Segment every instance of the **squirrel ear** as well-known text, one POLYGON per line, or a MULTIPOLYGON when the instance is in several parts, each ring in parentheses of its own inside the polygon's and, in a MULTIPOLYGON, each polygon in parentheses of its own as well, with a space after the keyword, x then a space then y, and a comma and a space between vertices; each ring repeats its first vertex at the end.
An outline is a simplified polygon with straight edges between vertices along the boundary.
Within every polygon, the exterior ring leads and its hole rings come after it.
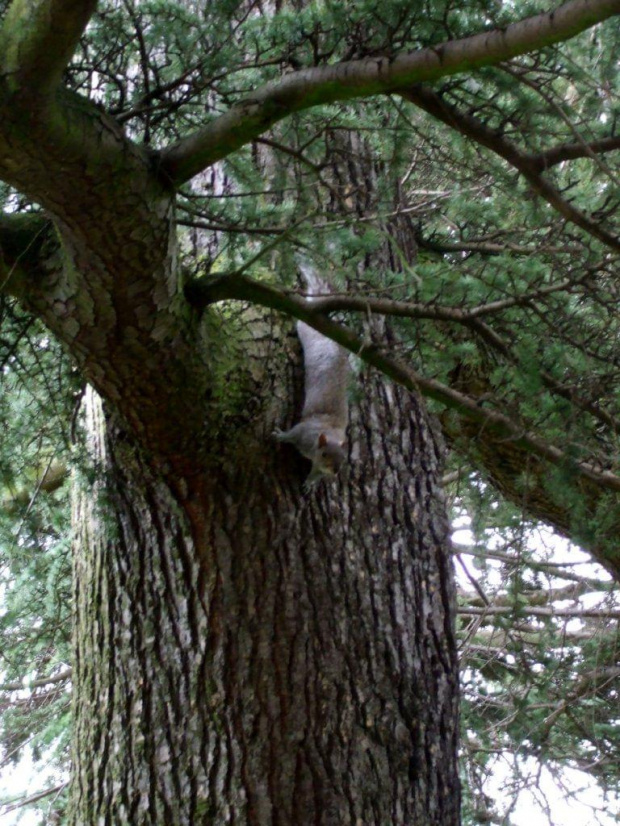
POLYGON ((321 433, 319 436, 318 441, 318 447, 322 447, 326 446, 327 442, 327 438, 325 434, 321 433))
POLYGON ((346 443, 346 439, 344 440, 340 443, 340 447, 343 448, 345 447, 346 443))

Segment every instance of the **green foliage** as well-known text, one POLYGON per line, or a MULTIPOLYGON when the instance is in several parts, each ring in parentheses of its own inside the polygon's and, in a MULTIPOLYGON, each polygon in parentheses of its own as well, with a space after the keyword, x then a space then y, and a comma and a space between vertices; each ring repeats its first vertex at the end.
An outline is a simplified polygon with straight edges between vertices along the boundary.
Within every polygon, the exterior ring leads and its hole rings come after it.
POLYGON ((2 335, 0 342, 0 425, 3 435, 0 444, 0 666, 0 761, 17 763, 27 745, 34 759, 42 759, 60 769, 67 768, 70 700, 67 679, 30 688, 34 684, 66 671, 71 661, 71 582, 68 490, 63 469, 69 454, 68 432, 76 382, 61 351, 42 329, 7 300, 1 305, 2 335), (7 688, 23 684, 19 691, 7 688))
MULTIPOLYGON (((497 751, 531 757, 550 766, 584 764, 599 780, 617 788, 620 771, 616 740, 617 677, 601 684, 589 675, 618 667, 618 637, 614 622, 581 620, 588 635, 568 640, 565 624, 527 613, 542 593, 552 606, 559 586, 544 553, 532 551, 525 538, 535 516, 617 560, 619 516, 617 492, 578 484, 575 462, 582 459, 597 470, 619 471, 619 340, 617 263, 597 239, 568 223, 504 160, 397 97, 321 107, 284 120, 263 140, 241 150, 185 187, 179 198, 178 216, 184 268, 190 276, 238 268, 256 258, 248 274, 294 288, 294 252, 310 250, 339 289, 414 302, 431 312, 447 308, 471 316, 464 322, 416 316, 392 321, 390 350, 423 372, 565 451, 567 461, 552 468, 519 452, 512 461, 484 427, 466 427, 439 410, 452 449, 451 466, 461 471, 458 505, 471 515, 475 554, 472 574, 492 605, 510 610, 480 624, 462 618, 466 742, 467 823, 479 822, 490 805, 482 781, 497 751), (554 717, 572 685, 585 689, 554 717)), ((66 75, 69 84, 113 113, 133 139, 161 147, 203 125, 262 84, 300 68, 435 45, 548 10, 548 3, 452 2, 448 0, 275 3, 269 13, 228 0, 215 2, 106 0, 100 6, 66 75)), ((50 677, 68 665, 70 594, 66 490, 46 493, 39 483, 50 462, 68 462, 74 383, 64 357, 32 321, 7 302, 2 307, 0 426, 0 554, 2 681, 50 677)), ((610 24, 553 49, 435 84, 444 101, 531 156, 558 146, 595 141, 613 134, 620 114, 617 90, 617 39, 610 24)), ((612 231, 618 231, 618 152, 574 159, 547 168, 544 178, 572 205, 612 231)), ((53 746, 64 760, 67 693, 54 686, 35 690, 23 706, 9 693, 0 733, 3 750, 16 760, 27 741, 40 753, 53 746)), ((220 338, 224 319, 231 336, 214 366, 216 403, 230 427, 246 408, 252 382, 233 371, 246 329, 230 307, 212 312, 205 335, 220 338)), ((374 329, 368 319, 343 314, 345 321, 365 334, 374 329)), ((2 188, 9 208, 26 209, 28 200, 2 188)), ((472 604, 472 593, 464 594, 461 608, 472 604)), ((561 582, 574 582, 567 565, 561 582)))
POLYGON ((513 505, 500 501, 491 489, 474 477, 460 483, 460 492, 455 502, 457 525, 467 533, 455 533, 460 611, 458 630, 461 648, 465 823, 488 822, 477 819, 486 811, 492 822, 512 823, 508 813, 511 801, 538 783, 527 763, 542 766, 563 785, 562 773, 568 766, 592 774, 605 792, 618 795, 620 783, 616 712, 617 693, 620 682, 620 640, 616 616, 620 605, 616 588, 605 572, 588 562, 586 557, 527 519, 513 505), (489 778, 497 772, 510 774, 510 793, 495 800, 485 792, 489 778))

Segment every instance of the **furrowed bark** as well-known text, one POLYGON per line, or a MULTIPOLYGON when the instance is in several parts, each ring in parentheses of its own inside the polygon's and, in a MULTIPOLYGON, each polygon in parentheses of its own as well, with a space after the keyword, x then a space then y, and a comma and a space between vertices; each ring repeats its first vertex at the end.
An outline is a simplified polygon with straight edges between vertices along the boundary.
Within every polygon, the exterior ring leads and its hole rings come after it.
POLYGON ((26 105, 9 107, 0 101, 0 176, 47 208, 49 217, 46 229, 37 216, 6 216, 0 229, 5 265, 5 288, 17 296, 25 309, 40 318, 69 351, 86 379, 119 410, 143 445, 152 451, 153 460, 183 485, 189 458, 196 452, 196 435, 205 425, 204 396, 211 377, 195 340, 201 336, 196 315, 182 295, 182 277, 177 267, 173 193, 163 188, 152 171, 148 155, 125 138, 118 126, 88 102, 62 94, 54 104, 31 114, 26 105), (14 142, 24 128, 23 141, 14 142))
POLYGON ((105 517, 106 506, 87 489, 77 498, 75 514, 81 527, 76 546, 75 768, 71 825, 100 822, 142 824, 223 824, 340 826, 344 823, 458 826, 459 793, 456 769, 457 669, 453 624, 454 598, 444 503, 439 489, 440 453, 425 415, 408 393, 373 382, 359 411, 354 411, 353 461, 347 476, 302 499, 301 482, 308 469, 293 449, 260 446, 235 465, 225 464, 203 489, 200 504, 205 528, 198 553, 187 520, 168 488, 152 477, 111 421, 105 422, 91 398, 90 431, 101 474, 96 489, 113 508, 113 518, 105 517))

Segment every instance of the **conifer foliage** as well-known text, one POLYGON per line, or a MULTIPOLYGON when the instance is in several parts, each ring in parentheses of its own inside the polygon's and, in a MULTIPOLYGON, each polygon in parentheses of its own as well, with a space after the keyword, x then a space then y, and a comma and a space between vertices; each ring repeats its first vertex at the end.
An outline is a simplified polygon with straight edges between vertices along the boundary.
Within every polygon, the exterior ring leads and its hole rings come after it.
MULTIPOLYGON (((447 448, 443 482, 456 523, 469 531, 454 543, 458 605, 445 572, 446 646, 437 656, 457 685, 452 629, 461 655, 463 822, 508 824, 531 760, 560 777, 567 767, 583 770, 608 792, 618 792, 620 761, 615 717, 620 678, 618 604, 612 580, 620 575, 620 342, 618 256, 620 249, 620 100, 618 90, 619 0, 573 0, 565 4, 435 0, 249 2, 177 0, 4 0, 0 33, 0 510, 0 757, 8 767, 30 750, 53 767, 46 793, 31 800, 45 822, 72 822, 109 804, 111 781, 89 810, 86 773, 67 791, 74 659, 85 620, 76 526, 71 528, 71 491, 105 486, 106 542, 126 542, 122 512, 142 474, 155 532, 174 534, 180 567, 196 589, 196 607, 210 594, 209 622, 224 606, 226 589, 209 583, 213 525, 222 489, 254 466, 288 518, 303 511, 303 463, 270 443, 269 431, 293 411, 298 378, 291 319, 301 319, 349 350, 356 367, 350 477, 309 495, 312 529, 341 511, 358 519, 374 481, 355 468, 371 443, 367 394, 391 404, 394 384, 423 401, 418 420, 423 453, 413 484, 403 471, 401 487, 441 525, 443 502, 429 458, 447 448), (81 408, 88 384, 103 398, 114 473, 92 466, 81 408), (308 300, 296 277, 300 254, 327 276, 334 292, 308 300), (512 797, 493 799, 487 779, 503 760, 511 765, 512 797), (583 569, 577 545, 597 564, 583 569), (557 556, 560 541, 574 548, 557 556)), ((136 824, 161 822, 156 793, 124 789, 117 813, 131 811, 136 824)), ((226 822, 213 792, 188 779, 195 823, 226 822)), ((274 823, 272 810, 250 783, 234 823, 274 823)), ((363 697, 362 680, 355 693, 374 744, 382 742, 381 712, 363 697)), ((382 447, 406 452, 386 413, 382 447)), ((342 791, 349 813, 385 810, 342 791)), ((218 695, 205 655, 199 670, 209 702, 218 695)), ((314 822, 332 825, 335 802, 313 811, 314 822)), ((83 715, 86 678, 81 670, 73 714, 83 715)), ((394 824, 410 804, 393 792, 394 824)), ((145 638, 157 620, 144 597, 145 638)), ((293 804, 281 823, 306 823, 293 804)), ((412 521, 395 507, 389 517, 396 527, 412 521)), ((458 823, 456 785, 450 823, 458 823)), ((439 528, 432 540, 448 551, 439 528)), ((428 825, 441 823, 431 806, 428 825)), ((357 525, 370 538, 375 526, 357 525)))

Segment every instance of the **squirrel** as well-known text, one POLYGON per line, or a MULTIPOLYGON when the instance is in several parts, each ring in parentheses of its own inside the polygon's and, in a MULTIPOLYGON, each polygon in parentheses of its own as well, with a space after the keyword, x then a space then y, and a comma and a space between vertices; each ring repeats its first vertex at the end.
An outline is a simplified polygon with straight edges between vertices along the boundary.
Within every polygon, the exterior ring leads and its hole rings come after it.
MULTIPOLYGON (((307 489, 328 476, 335 476, 345 460, 346 430, 348 419, 347 387, 350 370, 347 352, 337 344, 319 333, 300 320, 297 324, 297 332, 303 346, 305 381, 305 396, 300 422, 286 432, 276 428, 273 435, 278 441, 292 444, 302 455, 311 460, 312 468, 304 486, 307 489)), ((328 291, 326 286, 305 262, 300 267, 310 295, 328 291)))

